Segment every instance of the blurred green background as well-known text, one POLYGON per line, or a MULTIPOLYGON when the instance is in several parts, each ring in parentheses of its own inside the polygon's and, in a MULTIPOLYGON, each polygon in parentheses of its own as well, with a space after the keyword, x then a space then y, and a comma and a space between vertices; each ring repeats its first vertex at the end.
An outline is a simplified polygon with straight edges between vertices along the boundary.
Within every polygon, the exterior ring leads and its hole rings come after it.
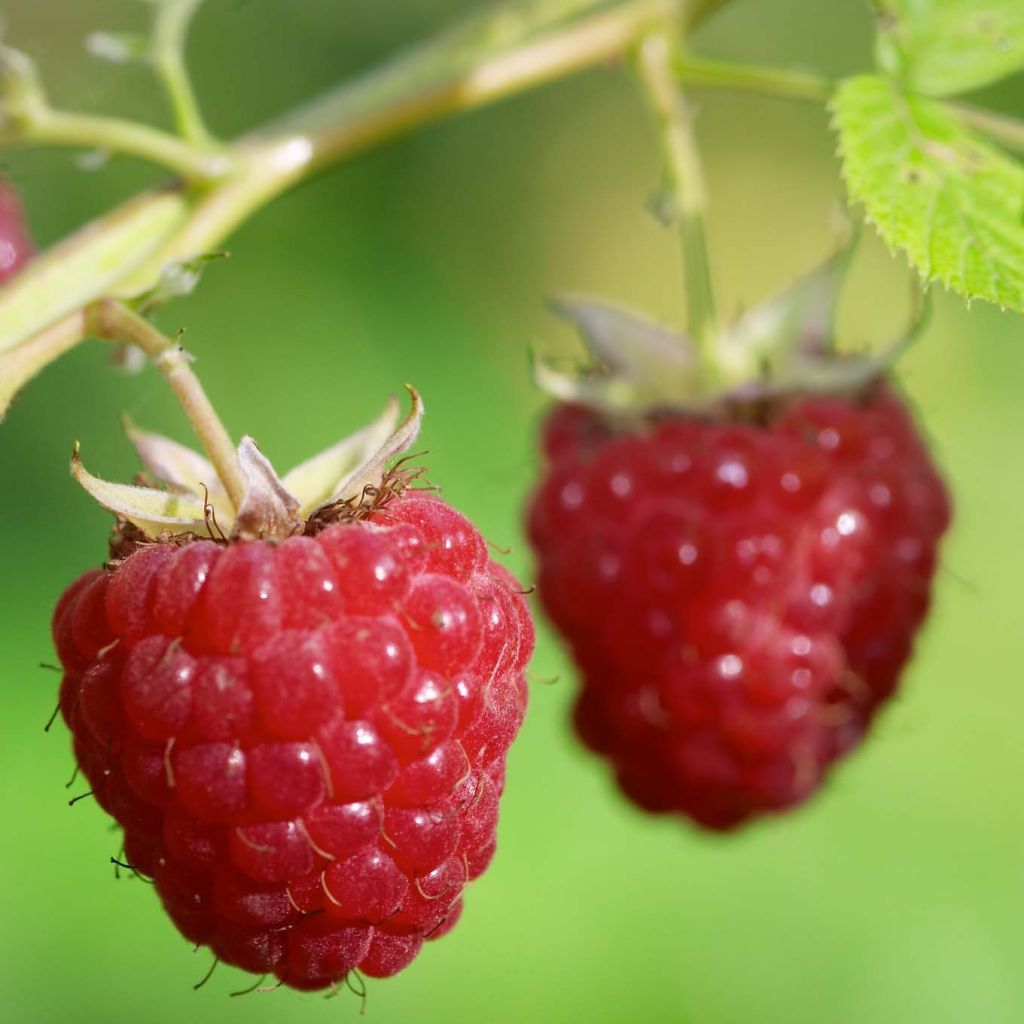
MULTIPOLYGON (((395 980, 370 985, 368 1018, 377 1022, 580 1021, 998 1024, 1024 1021, 1024 757, 1020 655, 1024 320, 939 294, 933 324, 900 371, 956 492, 959 519, 946 547, 933 616, 900 696, 865 746, 806 810, 722 840, 636 813, 614 792, 603 766, 576 747, 565 724, 574 678, 551 633, 541 628, 528 721, 512 754, 496 863, 470 891, 462 924, 395 980)), ((545 312, 544 297, 561 289, 600 293, 678 320, 681 291, 674 239, 644 211, 659 174, 647 123, 626 74, 606 68, 423 131, 339 168, 266 209, 230 241, 232 260, 212 267, 197 294, 160 315, 168 330, 183 324, 208 390, 235 432, 250 431, 282 469, 364 422, 408 379, 426 395, 430 474, 528 579, 531 564, 520 533, 522 503, 539 469, 532 436, 543 403, 527 379, 527 345, 572 346, 571 335, 545 312)), ((187 429, 159 377, 112 372, 99 344, 74 351, 29 388, 0 430, 4 711, 0 766, 4 821, 0 861, 0 1003, 4 1020, 19 1022, 351 1020, 359 1002, 280 992, 229 999, 247 980, 221 966, 201 992, 191 991, 211 961, 179 939, 144 883, 114 879, 108 860, 119 844, 94 804, 66 805, 71 759, 63 727, 42 734, 57 693, 47 621, 54 598, 77 573, 103 559, 109 519, 67 477, 67 455, 78 438, 92 470, 125 480, 135 469, 117 414, 188 440, 187 429)), ((828 218, 841 193, 825 113, 814 107, 703 93, 700 123, 713 200, 710 229, 723 308, 732 311, 787 283, 830 249, 828 218)), ((477 5, 466 0, 209 0, 195 26, 191 57, 212 126, 229 135, 271 116, 477 5)), ((39 59, 56 103, 163 119, 159 95, 143 69, 100 65, 82 52, 87 31, 141 27, 148 11, 134 0, 5 0, 6 35, 39 59)), ((861 0, 737 0, 700 34, 704 53, 847 72, 869 64, 872 17, 861 0)), ((4 153, 3 169, 24 191, 39 243, 46 244, 162 175, 126 159, 87 173, 66 153, 4 153)), ((855 345, 894 334, 907 312, 907 272, 866 232, 842 306, 843 338, 855 345)), ((1024 82, 1018 77, 983 98, 1004 111, 1024 111, 1024 82)))

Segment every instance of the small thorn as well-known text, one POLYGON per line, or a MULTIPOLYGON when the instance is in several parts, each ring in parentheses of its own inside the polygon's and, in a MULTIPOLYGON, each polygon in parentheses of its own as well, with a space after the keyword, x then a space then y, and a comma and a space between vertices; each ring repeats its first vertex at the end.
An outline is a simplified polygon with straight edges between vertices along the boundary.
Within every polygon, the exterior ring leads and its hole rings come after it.
POLYGON ((71 799, 68 803, 69 806, 73 806, 82 800, 94 795, 92 789, 71 799))

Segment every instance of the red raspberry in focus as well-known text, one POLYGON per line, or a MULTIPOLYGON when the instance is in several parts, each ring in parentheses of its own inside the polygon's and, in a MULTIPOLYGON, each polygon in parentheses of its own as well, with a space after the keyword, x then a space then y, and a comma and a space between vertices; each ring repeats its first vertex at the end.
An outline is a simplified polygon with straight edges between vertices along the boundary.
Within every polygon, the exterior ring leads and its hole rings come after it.
POLYGON ((304 990, 328 987, 356 969, 372 977, 392 976, 413 961, 425 941, 444 935, 458 919, 465 885, 484 871, 492 855, 507 752, 527 705, 524 670, 533 648, 532 624, 518 586, 507 572, 490 561, 482 537, 467 519, 438 499, 409 492, 393 498, 365 519, 328 526, 315 535, 268 542, 146 544, 111 569, 86 573, 65 592, 54 613, 53 634, 65 670, 60 707, 74 738, 75 755, 100 804, 123 827, 125 855, 139 872, 152 876, 169 916, 189 942, 208 945, 219 958, 254 973, 275 973, 286 985, 304 990))
POLYGON ((28 230, 25 216, 21 201, 15 189, 8 183, 0 178, 0 284, 15 274, 31 256, 34 248, 28 230))
POLYGON ((543 434, 550 467, 531 504, 528 529, 539 563, 539 592, 547 611, 571 647, 583 680, 574 715, 584 743, 611 762, 622 790, 645 811, 682 813, 709 829, 727 830, 757 815, 786 810, 818 789, 832 763, 858 745, 879 707, 892 695, 928 605, 938 542, 951 520, 950 498, 903 404, 883 385, 864 401, 809 397, 783 405, 767 424, 715 422, 681 414, 658 418, 641 432, 617 432, 611 421, 574 404, 555 408, 543 434))

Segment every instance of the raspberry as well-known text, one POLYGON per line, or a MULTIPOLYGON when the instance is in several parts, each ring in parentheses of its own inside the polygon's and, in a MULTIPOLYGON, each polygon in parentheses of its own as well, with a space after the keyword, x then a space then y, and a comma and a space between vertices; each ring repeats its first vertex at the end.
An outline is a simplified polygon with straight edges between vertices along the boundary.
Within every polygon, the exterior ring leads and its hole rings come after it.
POLYGON ((0 284, 15 274, 32 255, 33 248, 20 198, 14 188, 0 178, 0 284))
POLYGON ((276 974, 285 984, 304 990, 330 987, 356 968, 373 978, 396 974, 415 958, 425 941, 443 935, 459 914, 464 886, 480 873, 492 854, 507 750, 523 718, 526 696, 523 672, 534 638, 524 601, 512 577, 489 560, 484 541, 467 519, 438 499, 410 491, 393 497, 367 516, 274 544, 261 540, 144 545, 105 571, 89 572, 70 586, 56 606, 52 629, 65 672, 60 706, 74 739, 75 755, 101 806, 123 826, 125 855, 140 873, 152 876, 166 911, 189 942, 207 944, 219 958, 251 972, 276 974))
POLYGON ((863 401, 815 397, 781 403, 767 423, 719 422, 682 413, 648 417, 647 426, 634 432, 576 404, 555 407, 542 437, 550 466, 529 510, 529 533, 539 561, 539 593, 550 617, 569 643, 583 679, 574 715, 583 743, 612 762, 621 789, 645 811, 684 814, 708 829, 728 830, 758 815, 782 811, 804 801, 819 787, 832 763, 858 745, 880 706, 892 695, 928 605, 938 543, 951 519, 950 500, 905 408, 887 387, 878 384, 863 401))

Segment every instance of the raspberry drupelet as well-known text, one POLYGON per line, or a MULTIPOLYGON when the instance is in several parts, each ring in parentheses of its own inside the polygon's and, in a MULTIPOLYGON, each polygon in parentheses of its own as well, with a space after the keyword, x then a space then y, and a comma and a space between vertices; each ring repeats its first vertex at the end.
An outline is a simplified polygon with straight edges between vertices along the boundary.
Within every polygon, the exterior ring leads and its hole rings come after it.
POLYGON ((550 467, 532 502, 528 527, 539 565, 539 592, 546 610, 567 641, 581 672, 581 688, 575 710, 576 730, 587 745, 610 761, 623 792, 646 811, 683 814, 709 829, 728 830, 758 815, 785 810, 803 801, 820 786, 831 764, 857 746, 881 705, 892 695, 929 603, 938 542, 951 520, 950 499, 904 404, 881 382, 859 397, 803 397, 778 403, 765 423, 670 413, 626 426, 574 403, 555 407, 542 438, 550 467))
POLYGON ((64 672, 59 708, 73 735, 75 756, 98 802, 124 829, 124 857, 138 873, 152 877, 167 913, 189 942, 208 945, 219 959, 303 990, 334 986, 354 970, 375 978, 394 975, 458 921, 465 886, 485 870, 494 852, 507 751, 522 722, 527 698, 524 670, 533 648, 533 627, 520 589, 509 573, 489 559, 484 539, 466 518, 437 497, 412 489, 370 501, 356 516, 331 523, 309 518, 306 531, 283 539, 236 539, 223 543, 179 535, 175 542, 137 542, 138 530, 121 537, 120 558, 72 583, 55 608, 53 634, 64 672))

